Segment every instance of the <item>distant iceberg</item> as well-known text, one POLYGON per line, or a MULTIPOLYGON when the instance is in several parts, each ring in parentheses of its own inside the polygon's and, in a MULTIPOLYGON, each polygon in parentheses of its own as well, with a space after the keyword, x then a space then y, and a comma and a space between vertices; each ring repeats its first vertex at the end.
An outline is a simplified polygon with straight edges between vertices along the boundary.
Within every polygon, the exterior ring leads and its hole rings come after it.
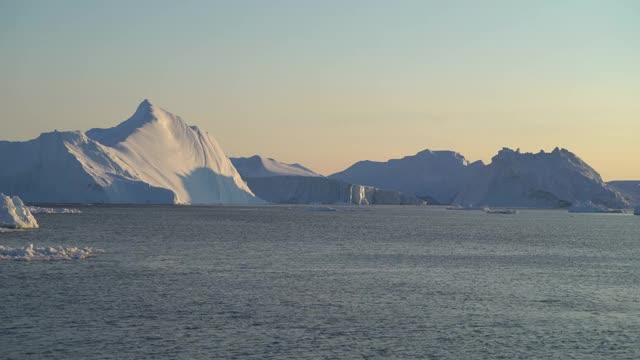
POLYGON ((16 196, 10 197, 0 193, 0 227, 15 229, 21 229, 38 228, 39 226, 36 220, 31 213, 28 207, 24 205, 24 204, 20 198, 16 196))
POLYGON ((624 213, 624 211, 619 209, 612 209, 607 207, 603 205, 595 204, 590 201, 585 202, 575 202, 568 210, 569 212, 574 213, 624 213))
POLYGON ((485 209, 485 212, 489 214, 518 214, 518 211, 513 209, 492 209, 489 208, 485 209))
POLYGON ((102 250, 90 248, 90 247, 83 248, 58 246, 54 247, 35 247, 31 244, 24 247, 19 247, 13 248, 0 245, 0 260, 20 260, 24 261, 41 260, 69 260, 82 259, 93 256, 97 253, 103 252, 102 250))
POLYGON ((446 206, 446 210, 456 210, 460 211, 464 210, 465 211, 486 211, 490 208, 486 207, 481 207, 470 205, 465 206, 457 205, 446 206))
POLYGON ((375 187, 353 184, 340 180, 327 178, 299 164, 287 164, 271 158, 264 158, 257 155, 249 158, 231 158, 232 162, 253 193, 262 199, 274 203, 302 204, 371 205, 375 204, 396 205, 420 205, 427 204, 422 199, 395 191, 377 189, 375 187))
POLYGON ((65 208, 49 208, 41 207, 29 206, 28 208, 32 214, 78 214, 82 213, 81 211, 77 209, 65 208))

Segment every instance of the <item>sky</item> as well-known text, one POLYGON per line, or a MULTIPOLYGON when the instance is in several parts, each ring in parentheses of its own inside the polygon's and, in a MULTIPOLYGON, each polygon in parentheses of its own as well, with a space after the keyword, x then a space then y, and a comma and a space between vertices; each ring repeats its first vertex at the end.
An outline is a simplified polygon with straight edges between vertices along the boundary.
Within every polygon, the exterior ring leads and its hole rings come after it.
POLYGON ((0 140, 27 140, 52 130, 87 130, 94 127, 111 127, 128 118, 144 98, 210 133, 230 156, 264 155, 286 162, 298 162, 326 175, 339 171, 360 160, 384 160, 410 155, 424 149, 458 151, 468 159, 488 162, 503 146, 532 152, 567 147, 600 172, 605 180, 640 179, 640 0, 474 1, 280 0, 260 1, 67 1, 0 0, 0 140))

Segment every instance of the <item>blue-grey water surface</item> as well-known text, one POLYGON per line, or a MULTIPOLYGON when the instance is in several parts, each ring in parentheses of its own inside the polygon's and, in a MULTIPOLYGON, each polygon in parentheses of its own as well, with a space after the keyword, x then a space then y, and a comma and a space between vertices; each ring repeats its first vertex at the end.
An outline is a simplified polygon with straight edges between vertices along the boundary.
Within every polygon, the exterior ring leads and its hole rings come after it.
POLYGON ((38 215, 39 230, 0 233, 0 244, 17 247, 32 243, 37 246, 69 245, 97 247, 106 251, 90 259, 63 261, 0 261, 0 359, 385 359, 640 359, 640 216, 595 214, 570 214, 564 211, 522 211, 516 215, 499 215, 425 207, 365 207, 350 211, 306 211, 304 207, 94 207, 83 207, 80 215, 38 215))

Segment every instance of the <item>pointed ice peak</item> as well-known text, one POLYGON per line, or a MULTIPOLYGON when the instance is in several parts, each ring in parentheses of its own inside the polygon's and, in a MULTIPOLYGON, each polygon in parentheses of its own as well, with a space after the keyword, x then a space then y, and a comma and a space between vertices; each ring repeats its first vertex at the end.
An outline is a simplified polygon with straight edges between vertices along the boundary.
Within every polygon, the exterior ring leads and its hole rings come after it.
MULTIPOLYGON (((179 117, 151 103, 148 99, 144 99, 138 106, 134 114, 128 119, 114 127, 105 129, 91 129, 85 133, 90 138, 108 146, 112 146, 125 140, 139 129, 145 127, 150 124, 158 122, 164 124, 163 129, 169 131, 172 129, 179 133, 184 131, 175 129, 187 128, 189 126, 179 117)), ((199 131, 193 128, 191 129, 197 132, 199 131)))
POLYGON ((132 118, 136 118, 136 115, 141 116, 143 116, 147 114, 151 114, 157 110, 159 108, 153 104, 147 99, 144 99, 138 106, 132 118))

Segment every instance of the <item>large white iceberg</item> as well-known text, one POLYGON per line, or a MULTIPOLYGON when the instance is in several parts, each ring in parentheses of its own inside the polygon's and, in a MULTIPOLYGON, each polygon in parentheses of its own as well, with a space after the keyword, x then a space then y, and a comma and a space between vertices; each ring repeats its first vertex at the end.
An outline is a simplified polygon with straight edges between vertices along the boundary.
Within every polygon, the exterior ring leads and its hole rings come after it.
POLYGON ((0 260, 21 260, 25 261, 40 260, 67 260, 82 259, 92 256, 103 251, 101 250, 88 247, 84 248, 55 246, 56 247, 36 247, 32 244, 26 246, 13 248, 0 245, 0 260))
POLYGON ((612 209, 607 207, 603 205, 596 204, 590 201, 585 202, 577 202, 572 205, 568 210, 569 212, 576 213, 622 213, 625 211, 618 209, 612 209))
POLYGON ((16 196, 10 197, 0 193, 0 227, 15 229, 21 229, 38 228, 39 226, 36 220, 20 198, 16 196))
POLYGON ((74 131, 44 133, 36 139, 24 142, 0 142, 0 191, 18 195, 27 202, 59 203, 192 204, 250 204, 263 202, 252 193, 213 137, 194 126, 189 126, 183 119, 164 110, 145 100, 138 107, 136 111, 129 119, 114 127, 105 129, 92 129, 86 132, 74 131))
POLYGON ((552 152, 522 153, 518 150, 504 148, 486 165, 479 161, 470 163, 460 154, 449 151, 422 151, 415 155, 383 162, 361 161, 343 171, 329 177, 349 182, 368 185, 383 189, 393 190, 421 197, 431 203, 454 204, 466 207, 478 204, 495 207, 555 208, 568 206, 576 201, 588 201, 614 208, 625 208, 629 202, 618 192, 608 186, 596 171, 574 154, 565 149, 556 148, 552 152))

